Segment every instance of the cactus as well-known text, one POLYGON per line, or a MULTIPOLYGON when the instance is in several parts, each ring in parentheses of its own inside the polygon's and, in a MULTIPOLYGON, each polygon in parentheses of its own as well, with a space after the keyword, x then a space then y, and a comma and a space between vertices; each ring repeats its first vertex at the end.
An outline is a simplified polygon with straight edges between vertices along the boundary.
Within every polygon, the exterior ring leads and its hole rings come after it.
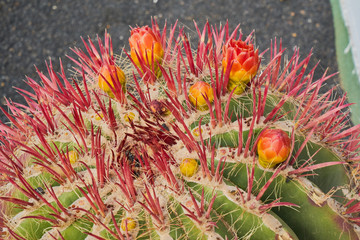
POLYGON ((183 27, 165 25, 161 32, 156 21, 152 21, 152 26, 132 29, 130 53, 124 49, 119 55, 113 55, 111 37, 106 32, 103 42, 99 37, 97 47, 91 39, 83 40, 86 52, 74 47, 77 58, 72 58, 74 65, 72 78, 68 78, 60 62, 60 73, 55 73, 51 61, 48 65, 48 75, 38 71, 42 84, 27 77, 27 83, 33 88, 34 94, 18 88, 28 104, 24 105, 8 101, 9 112, 2 109, 11 124, 0 124, 1 221, 2 239, 280 239, 358 239, 360 202, 358 194, 360 126, 349 126, 346 96, 332 100, 332 89, 319 95, 320 88, 332 75, 325 74, 318 80, 313 79, 316 66, 308 69, 311 53, 302 60, 297 48, 287 61, 280 41, 273 41, 268 51, 260 52, 256 49, 251 34, 243 40, 238 26, 230 33, 228 23, 223 26, 212 26, 207 22, 202 30, 195 24, 199 39, 197 48, 193 48, 183 27))

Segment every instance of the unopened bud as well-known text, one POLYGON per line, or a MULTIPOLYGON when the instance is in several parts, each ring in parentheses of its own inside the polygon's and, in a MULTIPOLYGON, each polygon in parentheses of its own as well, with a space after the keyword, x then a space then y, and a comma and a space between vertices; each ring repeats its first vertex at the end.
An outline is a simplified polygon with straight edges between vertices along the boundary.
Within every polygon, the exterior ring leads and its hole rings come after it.
POLYGON ((98 83, 99 87, 104 91, 110 96, 113 97, 114 95, 110 87, 114 88, 114 81, 119 81, 122 87, 122 91, 126 93, 126 85, 125 87, 126 82, 126 78, 124 73, 120 68, 120 67, 112 65, 108 65, 110 66, 103 66, 100 70, 99 78, 98 83))
POLYGON ((130 231, 134 229, 135 229, 136 225, 137 225, 135 220, 133 218, 129 217, 122 219, 121 224, 121 229, 124 231, 130 231))
POLYGON ((184 158, 186 159, 183 159, 180 165, 180 170, 181 174, 187 177, 191 177, 197 172, 198 166, 198 162, 194 159, 188 158, 184 158))
POLYGON ((213 89, 211 88, 210 84, 207 83, 202 81, 199 81, 190 87, 189 92, 189 99, 192 104, 198 109, 201 110, 205 110, 209 109, 209 108, 205 99, 207 97, 210 103, 212 103, 214 99, 213 89))
POLYGON ((284 162, 288 157, 290 153, 290 149, 291 141, 287 134, 283 130, 277 129, 267 129, 261 132, 257 145, 257 149, 259 158, 259 163, 262 167, 267 168, 273 168, 278 164, 284 162))

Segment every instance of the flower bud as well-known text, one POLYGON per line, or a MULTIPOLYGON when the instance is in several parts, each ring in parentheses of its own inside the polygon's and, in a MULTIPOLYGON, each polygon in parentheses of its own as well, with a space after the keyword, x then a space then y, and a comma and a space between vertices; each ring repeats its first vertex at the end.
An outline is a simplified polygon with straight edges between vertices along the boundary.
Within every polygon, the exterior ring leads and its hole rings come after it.
POLYGON ((156 62, 161 63, 163 58, 164 52, 163 48, 160 42, 160 37, 155 34, 150 27, 146 26, 135 28, 131 29, 131 35, 129 39, 129 42, 131 50, 131 57, 134 62, 137 66, 140 66, 140 62, 143 58, 144 63, 151 69, 153 65, 153 59, 156 64, 156 62), (137 55, 139 55, 140 60, 139 60, 137 55))
POLYGON ((197 172, 198 166, 198 162, 194 159, 188 158, 184 158, 186 159, 183 159, 180 165, 180 170, 181 174, 187 177, 191 177, 197 172))
POLYGON ((201 110, 205 110, 209 109, 204 97, 208 96, 207 97, 210 103, 212 103, 214 99, 213 89, 211 88, 210 84, 207 83, 202 81, 199 81, 190 87, 189 92, 189 99, 192 104, 198 109, 201 110))
POLYGON ((256 74, 258 70, 259 65, 259 61, 258 50, 254 50, 254 45, 240 40, 231 39, 223 48, 223 58, 222 63, 225 73, 228 66, 232 64, 230 71, 229 77, 229 81, 227 87, 228 91, 231 91, 235 88, 234 94, 241 94, 245 89, 247 84, 256 74))
POLYGON ((102 120, 104 116, 103 113, 99 113, 101 114, 96 114, 95 119, 95 120, 99 121, 102 120))
POLYGON ((290 153, 290 149, 291 141, 287 134, 283 130, 277 129, 267 129, 262 131, 259 138, 257 145, 257 149, 259 158, 259 163, 262 167, 267 168, 273 168, 278 164, 284 162, 288 157, 290 153))
POLYGON ((197 137, 201 136, 199 135, 202 134, 202 129, 198 127, 197 127, 192 130, 192 134, 197 137))
POLYGON ((73 150, 72 150, 68 152, 69 156, 70 163, 73 164, 78 160, 79 156, 77 152, 73 150))
POLYGON ((132 218, 131 217, 127 217, 127 218, 122 219, 121 224, 121 229, 124 231, 130 231, 134 229, 135 229, 136 225, 136 221, 132 218))
POLYGON ((114 82, 112 81, 119 81, 122 87, 123 92, 125 93, 126 91, 126 85, 125 87, 126 82, 126 78, 124 73, 120 68, 120 67, 112 65, 108 65, 110 66, 103 66, 100 70, 99 78, 98 83, 99 87, 109 95, 113 98, 113 94, 109 85, 110 84, 114 89, 114 82))
POLYGON ((131 112, 127 113, 124 115, 124 120, 127 122, 133 121, 135 117, 135 113, 131 112))

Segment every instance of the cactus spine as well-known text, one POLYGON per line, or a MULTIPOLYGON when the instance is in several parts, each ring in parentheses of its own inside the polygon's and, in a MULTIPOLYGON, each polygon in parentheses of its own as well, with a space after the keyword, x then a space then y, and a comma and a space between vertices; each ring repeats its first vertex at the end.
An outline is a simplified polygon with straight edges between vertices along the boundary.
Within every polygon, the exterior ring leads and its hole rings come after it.
POLYGON ((79 59, 73 59, 75 74, 73 78, 67 78, 62 67, 60 73, 55 73, 50 61, 48 75, 38 72, 43 84, 28 78, 28 83, 34 90, 34 94, 19 89, 27 102, 27 107, 8 101, 10 125, 0 124, 1 222, 2 238, 7 239, 296 239, 358 239, 359 206, 358 199, 357 164, 359 160, 360 126, 347 127, 346 122, 348 115, 345 96, 331 101, 331 90, 320 96, 319 91, 323 83, 331 76, 326 75, 315 81, 313 77, 315 68, 308 70, 310 55, 302 60, 297 49, 288 62, 284 61, 284 48, 275 40, 267 51, 260 53, 253 45, 251 35, 244 40, 238 34, 238 27, 230 34, 227 24, 216 28, 206 24, 202 30, 195 24, 200 39, 196 49, 191 48, 190 42, 182 27, 172 26, 161 31, 154 20, 152 27, 132 28, 130 54, 125 50, 119 55, 113 55, 111 40, 107 32, 97 48, 90 39, 84 42, 87 53, 77 48, 73 49, 79 59), (269 63, 259 63, 268 54, 269 63))

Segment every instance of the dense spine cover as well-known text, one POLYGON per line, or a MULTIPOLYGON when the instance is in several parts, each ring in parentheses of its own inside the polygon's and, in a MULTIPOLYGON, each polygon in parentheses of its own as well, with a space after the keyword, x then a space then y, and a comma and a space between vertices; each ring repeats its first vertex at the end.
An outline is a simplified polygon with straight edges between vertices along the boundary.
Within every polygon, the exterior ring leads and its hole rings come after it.
POLYGON ((346 96, 331 101, 332 90, 320 95, 319 91, 323 83, 332 76, 324 75, 318 80, 313 79, 315 68, 308 69, 311 53, 302 60, 297 49, 288 61, 284 60, 285 49, 275 40, 267 51, 260 53, 253 44, 251 35, 243 40, 237 26, 233 32, 229 32, 228 24, 218 27, 206 24, 202 30, 195 24, 199 39, 194 49, 183 27, 165 25, 162 32, 154 20, 151 27, 133 28, 130 40, 131 50, 114 56, 110 37, 106 32, 104 42, 98 37, 98 47, 90 40, 83 40, 86 51, 75 48, 78 59, 73 59, 75 74, 71 79, 66 76, 61 64, 61 73, 55 73, 50 61, 47 74, 40 73, 41 85, 29 77, 27 83, 33 88, 34 93, 19 89, 27 102, 26 106, 8 101, 9 113, 3 110, 12 124, 0 124, 1 222, 4 239, 286 239, 358 239, 358 170, 360 135, 360 126, 349 127, 346 96), (267 55, 268 63, 259 62, 267 55), (260 164, 258 154, 262 156, 260 164))

